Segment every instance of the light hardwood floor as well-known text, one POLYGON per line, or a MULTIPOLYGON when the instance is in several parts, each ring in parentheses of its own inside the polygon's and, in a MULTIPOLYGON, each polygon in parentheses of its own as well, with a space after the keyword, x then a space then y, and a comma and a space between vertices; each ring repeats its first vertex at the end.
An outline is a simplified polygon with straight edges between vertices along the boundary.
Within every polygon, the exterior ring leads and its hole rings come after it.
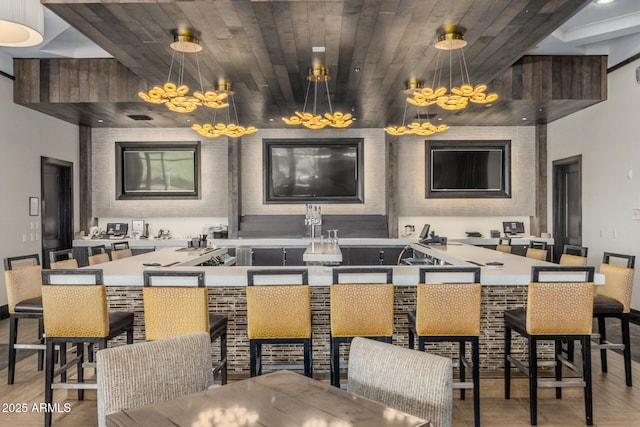
MULTIPOLYGON (((593 376, 594 424, 598 426, 623 427, 640 426, 640 364, 633 362, 634 387, 624 386, 624 370, 621 356, 609 351, 609 374, 601 374, 598 354, 594 351, 593 376)), ((43 414, 31 411, 33 404, 43 403, 44 378, 43 373, 36 370, 36 355, 18 362, 15 385, 7 386, 7 370, 0 371, 0 411, 0 426, 43 426, 43 414), (29 411, 25 413, 6 413, 7 405, 12 404, 27 404, 29 411)), ((529 426, 528 385, 526 379, 519 378, 512 381, 512 400, 503 399, 503 381, 499 379, 481 379, 481 416, 483 426, 510 427, 529 426)), ((540 391, 538 417, 538 426, 564 427, 585 426, 582 389, 565 389, 562 400, 555 400, 553 390, 545 389, 540 391)), ((68 396, 66 391, 58 390, 54 393, 54 402, 71 403, 70 413, 54 414, 53 425, 57 427, 68 426, 97 426, 97 413, 95 400, 78 401, 68 396)), ((473 408, 470 390, 465 401, 460 400, 457 391, 454 395, 453 426, 473 426, 473 408)), ((36 321, 21 323, 21 340, 29 339, 36 340, 36 321)), ((0 321, 0 343, 8 343, 8 319, 0 321)))

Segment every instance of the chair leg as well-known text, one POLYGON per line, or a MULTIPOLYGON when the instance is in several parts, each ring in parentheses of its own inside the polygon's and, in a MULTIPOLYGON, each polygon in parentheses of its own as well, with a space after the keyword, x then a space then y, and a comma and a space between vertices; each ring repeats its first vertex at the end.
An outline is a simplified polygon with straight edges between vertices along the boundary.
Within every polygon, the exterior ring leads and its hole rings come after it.
POLYGON ((223 333, 220 338, 220 360, 223 365, 221 371, 221 384, 223 385, 227 384, 227 334, 223 333))
POLYGON ((622 339, 624 346, 623 354, 624 354, 625 375, 626 381, 626 386, 631 387, 632 385, 631 355, 630 337, 629 326, 629 321, 628 317, 623 315, 620 320, 621 320, 622 335, 622 339))
POLYGON ((15 372, 16 354, 15 344, 17 343, 18 327, 18 318, 12 315, 10 317, 10 332, 9 343, 8 366, 8 384, 11 385, 14 383, 15 372))
POLYGON ((583 372, 583 378, 585 382, 584 398, 585 402, 586 424, 590 426, 593 425, 592 389, 591 355, 591 346, 590 348, 591 341, 590 336, 586 336, 581 340, 582 348, 583 372))
POLYGON ((537 342, 534 338, 530 337, 528 338, 529 356, 529 384, 530 406, 530 425, 537 425, 537 342))
POLYGON ((340 388, 340 348, 339 343, 336 339, 332 339, 331 344, 331 384, 336 387, 340 388))
POLYGON ((305 339, 304 344, 304 368, 305 376, 310 377, 308 378, 313 378, 312 367, 312 340, 311 338, 305 339))
MULTIPOLYGON (((78 384, 84 383, 84 370, 83 366, 84 358, 84 343, 76 343, 76 355, 78 359, 77 366, 77 380, 78 384)), ((84 400, 84 389, 78 388, 78 400, 84 400)), ((92 349, 93 346, 91 344, 88 347, 92 349)))
POLYGON ((89 363, 94 363, 94 355, 95 355, 94 351, 94 347, 93 343, 89 343, 88 346, 88 351, 87 358, 89 363))
MULTIPOLYGON (((466 369, 463 360, 465 359, 466 347, 466 341, 459 341, 459 364, 460 382, 466 382, 466 369)), ((460 391, 460 399, 465 401, 465 390, 463 387, 460 391)))
MULTIPOLYGON (((562 355, 562 340, 555 340, 555 379, 557 382, 562 381, 562 364, 559 360, 562 355)), ((562 399, 562 387, 556 387, 556 399, 562 399)))
POLYGON ((415 343, 415 339, 414 334, 410 326, 409 328, 408 334, 409 336, 409 341, 408 343, 409 349, 414 349, 415 343))
MULTIPOLYGON (((45 363, 45 393, 44 400, 46 405, 46 409, 50 408, 53 398, 53 392, 52 385, 54 378, 54 358, 55 346, 50 340, 46 340, 45 363)), ((52 413, 45 409, 44 420, 44 426, 47 427, 51 426, 52 413)))
MULTIPOLYGON (((603 345, 606 341, 606 325, 604 317, 598 317, 598 331, 600 336, 599 343, 603 345)), ((601 368, 603 373, 608 373, 607 362, 607 356, 606 349, 602 348, 600 349, 601 363, 601 368)))
POLYGON ((133 335, 133 326, 130 327, 132 328, 127 329, 126 334, 126 340, 127 344, 133 344, 134 340, 133 335))
POLYGON ((474 337, 471 343, 472 347, 472 366, 473 388, 474 410, 474 427, 480 427, 480 366, 479 343, 479 337, 474 337))
POLYGON ((575 345, 574 341, 570 340, 569 340, 567 344, 567 358, 570 362, 574 362, 575 345))
POLYGON ((250 340, 250 377, 255 377, 257 374, 257 366, 258 360, 257 353, 257 349, 259 345, 256 341, 252 340, 250 340))
MULTIPOLYGON (((41 317, 39 318, 38 319, 38 336, 39 344, 44 345, 45 341, 44 334, 44 322, 42 317, 41 317)), ((44 357, 45 351, 43 350, 38 350, 38 371, 42 371, 44 367, 44 357)))
MULTIPOLYGON (((59 343, 59 353, 58 358, 59 356, 59 362, 61 367, 65 365, 67 360, 66 343, 59 343)), ((61 382, 66 382, 67 380, 67 374, 66 370, 62 370, 60 374, 61 376, 61 382)))
POLYGON ((505 341, 504 356, 504 385, 505 389, 504 391, 505 395, 505 399, 510 399, 510 390, 511 368, 511 364, 508 358, 511 354, 511 339, 512 335, 511 333, 511 329, 505 325, 504 337, 505 341))

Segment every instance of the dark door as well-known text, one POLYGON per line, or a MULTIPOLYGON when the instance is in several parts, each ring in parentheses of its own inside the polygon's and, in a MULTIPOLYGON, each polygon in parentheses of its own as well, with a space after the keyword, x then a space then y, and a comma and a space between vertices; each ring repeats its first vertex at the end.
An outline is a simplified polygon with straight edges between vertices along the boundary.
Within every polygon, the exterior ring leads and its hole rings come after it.
POLYGON ((574 245, 582 245, 582 222, 581 199, 581 155, 559 160, 553 162, 553 213, 555 246, 554 251, 554 261, 558 261, 562 252, 563 247, 567 244, 574 245))
POLYGON ((72 248, 73 235, 73 164, 69 162, 45 157, 41 157, 41 190, 42 210, 41 214, 42 226, 42 263, 45 268, 49 268, 49 251, 72 248))

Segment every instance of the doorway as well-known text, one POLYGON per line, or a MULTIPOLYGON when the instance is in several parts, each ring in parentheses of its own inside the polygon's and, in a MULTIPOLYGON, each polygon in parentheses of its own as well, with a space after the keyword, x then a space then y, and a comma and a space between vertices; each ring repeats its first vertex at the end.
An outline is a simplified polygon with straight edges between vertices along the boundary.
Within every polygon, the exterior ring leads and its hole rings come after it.
POLYGON ((42 253, 42 262, 43 268, 49 268, 49 252, 57 250, 71 248, 73 239, 73 163, 65 161, 41 156, 41 197, 42 203, 41 207, 42 253))
POLYGON ((581 154, 567 158, 558 160, 552 162, 553 172, 553 219, 554 241, 554 262, 558 262, 565 244, 582 246, 582 226, 581 181, 581 154))

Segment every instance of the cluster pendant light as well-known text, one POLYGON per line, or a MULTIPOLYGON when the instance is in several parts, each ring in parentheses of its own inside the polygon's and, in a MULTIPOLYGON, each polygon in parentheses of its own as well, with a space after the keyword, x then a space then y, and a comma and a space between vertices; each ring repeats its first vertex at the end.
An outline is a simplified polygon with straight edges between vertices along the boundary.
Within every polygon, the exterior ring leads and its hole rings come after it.
POLYGON ((202 136, 209 138, 216 138, 222 136, 237 138, 255 133, 258 130, 253 126, 244 127, 239 125, 236 107, 234 99, 234 93, 231 88, 231 82, 222 79, 218 84, 217 89, 218 94, 225 95, 225 99, 230 99, 233 107, 235 123, 232 120, 230 111, 227 107, 225 118, 225 122, 216 122, 217 111, 215 110, 212 118, 211 123, 199 124, 193 124, 192 129, 202 136))
POLYGON ((495 93, 486 93, 487 86, 481 83, 475 86, 471 84, 463 49, 467 44, 462 33, 452 29, 440 35, 435 47, 439 50, 437 57, 433 85, 429 87, 416 88, 411 97, 407 97, 407 102, 418 107, 426 107, 434 104, 445 110, 458 110, 466 108, 469 102, 480 104, 487 104, 496 101, 499 96, 495 93), (449 51, 449 89, 439 84, 443 73, 440 67, 440 51, 449 51), (460 52, 460 62, 461 85, 453 86, 453 51, 460 52))
MULTIPOLYGON (((427 136, 446 131, 449 127, 445 124, 435 125, 428 121, 421 122, 423 121, 412 122, 405 125, 407 109, 409 102, 406 102, 405 106, 402 125, 398 126, 391 126, 385 127, 385 130, 388 134, 396 136, 410 135, 427 136)), ((406 83, 404 93, 410 94, 412 92, 421 88, 422 83, 416 79, 412 79, 406 83)), ((428 112, 425 117, 429 117, 428 112)), ((418 117, 422 117, 419 114, 418 117)))
POLYGON ((309 129, 316 130, 322 129, 328 126, 336 128, 345 128, 349 126, 354 122, 350 113, 334 112, 331 103, 328 82, 330 79, 329 70, 319 63, 309 70, 307 77, 308 83, 302 112, 297 110, 292 116, 282 118, 285 124, 293 126, 301 125, 309 129), (324 83, 329 110, 329 112, 322 114, 317 114, 318 94, 318 83, 324 83), (313 104, 311 112, 307 111, 309 95, 312 83, 313 83, 313 104))

